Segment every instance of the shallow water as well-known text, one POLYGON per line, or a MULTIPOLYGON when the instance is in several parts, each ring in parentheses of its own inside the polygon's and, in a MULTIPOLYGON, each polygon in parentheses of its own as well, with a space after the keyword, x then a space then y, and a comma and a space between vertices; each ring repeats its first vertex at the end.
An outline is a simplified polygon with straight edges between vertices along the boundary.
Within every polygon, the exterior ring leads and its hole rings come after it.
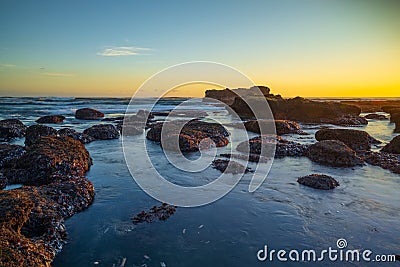
MULTIPOLYGON (((179 208, 167 221, 133 225, 130 219, 139 212, 160 204, 141 190, 130 176, 121 148, 121 140, 95 141, 86 145, 95 163, 86 175, 94 184, 96 191, 95 201, 89 208, 67 220, 68 242, 54 261, 55 267, 78 266, 119 266, 125 257, 127 266, 161 266, 161 262, 168 266, 268 266, 298 266, 305 263, 281 262, 258 262, 256 253, 266 245, 271 249, 312 249, 321 250, 329 247, 336 248, 337 238, 346 238, 349 249, 370 249, 376 254, 400 254, 400 225, 399 221, 400 207, 400 176, 378 167, 368 165, 354 168, 332 168, 318 165, 305 158, 291 158, 275 159, 268 177, 257 191, 249 193, 247 188, 252 174, 246 174, 235 188, 223 198, 211 204, 195 208, 179 208), (335 177, 340 183, 339 187, 330 191, 321 191, 299 185, 296 181, 298 177, 311 173, 323 173, 335 177)), ((1 98, 0 119, 14 117, 30 125, 40 116, 50 114, 62 114, 67 116, 66 123, 54 127, 71 127, 80 130, 101 122, 79 121, 73 118, 74 110, 83 107, 93 107, 105 112, 107 116, 123 115, 128 99, 1 98)), ((192 186, 208 183, 220 175, 218 171, 208 168, 202 172, 190 175, 174 168, 165 159, 159 146, 148 141, 148 148, 158 169, 168 174, 168 179, 177 184, 192 186)), ((392 140, 394 125, 386 121, 370 121, 368 126, 355 128, 367 131, 376 138, 386 142, 392 140)), ((199 102, 200 109, 209 113, 207 118, 232 123, 231 118, 224 109, 199 102)), ((366 262, 333 262, 325 261, 324 266, 365 266, 366 262)), ((306 143, 316 142, 312 135, 306 136, 293 135, 286 138, 306 143)), ((176 99, 157 106, 157 110, 167 110, 184 100, 176 99)), ((304 129, 313 135, 321 125, 303 125, 304 129)), ((131 137, 138 142, 143 141, 143 136, 131 137)), ((146 99, 137 108, 147 108, 146 99)), ((217 152, 229 151, 229 146, 217 152)), ((320 263, 308 263, 312 266, 320 266, 320 263)), ((371 262, 368 266, 383 266, 371 262)), ((232 140, 234 145, 242 140, 232 140)), ((232 127, 227 127, 231 132, 236 130, 232 127)), ((23 143, 22 139, 13 143, 23 143)), ((385 263, 390 267, 396 264, 385 263)), ((253 162, 249 167, 256 167, 253 162)))

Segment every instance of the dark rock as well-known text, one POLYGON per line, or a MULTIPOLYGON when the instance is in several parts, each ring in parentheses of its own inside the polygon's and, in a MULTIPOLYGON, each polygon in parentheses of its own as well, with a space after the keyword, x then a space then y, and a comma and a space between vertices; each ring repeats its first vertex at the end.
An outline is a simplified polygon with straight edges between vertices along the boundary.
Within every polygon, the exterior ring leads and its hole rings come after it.
POLYGON ((164 221, 170 217, 170 216, 176 212, 176 207, 174 206, 169 205, 165 203, 162 203, 162 205, 158 207, 157 206, 153 206, 150 210, 151 211, 142 211, 139 213, 133 218, 132 217, 132 222, 135 224, 140 224, 138 223, 146 222, 150 223, 155 221, 156 219, 164 221))
POLYGON ((7 179, 5 178, 1 172, 0 173, 0 190, 4 189, 7 185, 8 183, 7 179))
POLYGON ((242 174, 246 173, 251 172, 250 168, 247 167, 235 161, 229 160, 217 159, 212 162, 212 167, 222 172, 222 173, 237 174, 242 174))
POLYGON ((333 189, 338 186, 339 186, 339 182, 337 181, 332 177, 327 175, 319 174, 312 174, 302 177, 298 178, 297 182, 303 185, 311 187, 317 189, 328 190, 333 189))
POLYGON ((110 124, 104 124, 100 125, 95 125, 85 130, 84 131, 83 133, 88 135, 96 139, 102 140, 117 139, 120 137, 119 131, 117 129, 114 125, 110 124))
MULTIPOLYGON (((261 105, 265 105, 265 101, 267 101, 270 107, 275 119, 299 121, 309 123, 330 123, 343 117, 344 116, 358 116, 361 112, 360 108, 335 102, 322 102, 309 100, 299 97, 288 99, 284 99, 275 96, 273 97, 269 96, 264 98, 256 97, 246 99, 251 106, 256 108, 261 105)), ((241 97, 236 97, 231 107, 241 118, 254 118, 254 115, 248 104, 241 97)))
POLYGON ((66 231, 63 223, 64 219, 86 208, 92 203, 94 195, 94 190, 92 184, 86 178, 80 178, 61 183, 56 183, 40 187, 26 187, 4 191, 0 191, 0 266, 49 266, 57 253, 61 249, 66 237, 66 231))
POLYGON ((400 104, 396 105, 388 106, 384 106, 381 108, 382 110, 383 111, 390 114, 395 113, 400 113, 400 104))
POLYGON ((377 120, 385 120, 388 118, 384 115, 373 113, 369 114, 365 116, 366 119, 377 120))
MULTIPOLYGON (((307 134, 302 131, 301 132, 300 126, 299 124, 293 121, 285 120, 275 120, 274 123, 275 123, 276 133, 277 135, 292 134, 307 134)), ((265 122, 262 120, 257 121, 255 120, 251 120, 244 123, 244 128, 245 126, 246 130, 260 134, 260 130, 259 125, 265 122)))
POLYGON ((18 137, 22 137, 26 134, 25 133, 27 127, 20 121, 16 119, 7 119, 5 120, 0 120, 0 141, 8 141, 14 138, 18 137))
POLYGON ((394 173, 396 173, 400 174, 400 155, 396 154, 392 154, 384 152, 363 151, 363 152, 358 155, 363 159, 363 160, 369 164, 376 166, 378 166, 384 169, 388 169, 394 173))
POLYGON ((164 111, 162 112, 152 112, 150 113, 154 116, 160 116, 164 117, 169 115, 170 112, 168 111, 164 111))
POLYGON ((274 157, 279 158, 288 156, 291 157, 299 157, 304 156, 308 146, 304 145, 294 142, 283 139, 281 137, 274 135, 265 135, 252 138, 250 140, 242 142, 236 147, 237 151, 242 152, 248 154, 255 154, 260 155, 267 158, 272 156, 274 148, 275 146, 275 152, 274 157))
POLYGON ((335 125, 344 126, 355 126, 366 125, 368 124, 368 120, 366 118, 358 116, 350 115, 346 115, 339 118, 333 120, 329 122, 328 120, 328 122, 335 125))
POLYGON ((386 145, 386 146, 382 148, 382 152, 385 152, 395 154, 400 154, 400 135, 395 137, 390 141, 390 143, 386 145))
POLYGON ((288 120, 275 120, 276 133, 279 135, 290 134, 297 134, 306 135, 308 134, 304 132, 300 129, 300 125, 296 122, 288 120))
POLYGON ((358 157, 354 151, 341 141, 333 140, 323 140, 325 141, 320 141, 310 146, 307 151, 306 154, 308 158, 317 163, 324 165, 336 167, 351 167, 364 164, 363 163, 362 159, 358 157))
POLYGON ((73 129, 69 128, 64 128, 59 130, 58 129, 57 134, 60 136, 67 136, 72 138, 75 140, 79 141, 84 144, 90 143, 91 142, 95 140, 96 139, 86 134, 78 132, 73 129))
POLYGON ((251 162, 256 162, 265 163, 269 161, 270 159, 271 158, 264 157, 257 154, 248 154, 248 157, 247 155, 239 154, 230 154, 224 153, 219 155, 220 157, 238 159, 251 162))
POLYGON ((47 115, 49 116, 44 116, 36 120, 37 123, 41 123, 56 124, 64 122, 65 116, 59 115, 47 115))
POLYGON ((400 109, 399 112, 393 113, 391 113, 390 118, 390 122, 394 123, 399 122, 400 122, 400 109))
POLYGON ((81 108, 83 109, 78 109, 75 114, 75 118, 85 120, 94 120, 99 119, 104 117, 104 113, 101 112, 94 109, 88 108, 81 108))
POLYGON ((370 136, 367 132, 358 130, 348 129, 326 129, 322 129, 316 132, 315 137, 318 141, 329 140, 338 140, 344 143, 352 149, 357 151, 362 150, 369 150, 371 147, 371 143, 373 140, 375 144, 376 143, 375 139, 370 136))
POLYGON ((201 147, 205 149, 214 146, 219 147, 226 146, 229 142, 228 138, 229 134, 222 125, 215 123, 210 123, 195 120, 187 121, 180 131, 180 128, 178 123, 183 121, 159 123, 152 125, 146 136, 150 141, 161 142, 161 131, 164 126, 166 137, 170 141, 160 145, 165 149, 176 149, 178 146, 182 152, 198 151, 201 147), (177 140, 180 144, 175 144, 177 140))
POLYGON ((28 147, 26 153, 16 161, 15 168, 3 169, 4 174, 8 180, 9 184, 18 183, 29 185, 40 185, 47 184, 62 178, 82 177, 89 169, 92 162, 89 153, 81 142, 75 140, 69 137, 64 136, 60 137, 47 136, 41 137, 32 145, 28 147))
POLYGON ((114 117, 106 118, 102 119, 102 121, 113 122, 122 122, 124 120, 124 116, 117 116, 119 117, 114 117))
POLYGON ((18 145, 8 144, 0 144, 0 168, 8 167, 12 167, 19 158, 26 152, 24 147, 18 145))
POLYGON ((57 131, 53 128, 45 125, 37 124, 35 125, 29 126, 26 131, 25 140, 25 145, 28 146, 32 145, 34 143, 42 136, 55 136, 57 135, 57 131))
POLYGON ((240 96, 244 97, 245 96, 251 97, 254 96, 270 96, 270 90, 268 87, 264 86, 255 86, 248 89, 244 88, 234 89, 233 90, 226 88, 228 89, 222 90, 206 90, 205 95, 205 97, 219 100, 229 105, 232 105, 236 97, 240 96))

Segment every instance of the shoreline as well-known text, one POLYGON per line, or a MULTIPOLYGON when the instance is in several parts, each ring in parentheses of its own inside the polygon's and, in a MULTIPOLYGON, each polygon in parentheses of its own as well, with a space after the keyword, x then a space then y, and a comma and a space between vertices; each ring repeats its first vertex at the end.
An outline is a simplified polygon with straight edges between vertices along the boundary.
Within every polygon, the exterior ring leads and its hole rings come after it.
MULTIPOLYGON (((84 146, 88 143, 103 140, 119 139, 123 130, 133 136, 145 134, 148 140, 156 144, 160 144, 160 131, 164 126, 174 122, 165 122, 162 118, 171 113, 167 112, 152 113, 143 110, 131 115, 123 127, 121 118, 113 117, 91 108, 85 108, 75 112, 76 121, 81 124, 92 122, 91 126, 80 132, 67 128, 57 130, 52 127, 62 125, 65 117, 60 115, 47 115, 37 119, 43 122, 28 126, 17 120, 0 120, 3 135, 8 132, 10 139, 4 141, 0 152, 9 157, 3 157, 0 170, 7 186, 15 184, 26 184, 22 188, 3 190, 1 203, 15 203, 3 207, 1 211, 5 214, 16 205, 27 205, 21 214, 17 229, 11 228, 10 218, 6 216, 2 224, 4 231, 4 241, 12 235, 34 246, 38 239, 48 244, 39 249, 36 256, 27 257, 11 256, 13 260, 29 262, 34 266, 51 263, 56 253, 61 249, 66 234, 63 221, 75 213, 87 208, 94 200, 94 188, 85 176, 91 164, 90 156, 84 146), (34 223, 29 227, 30 231, 39 232, 34 240, 27 234, 26 223, 37 220, 35 216, 57 221, 56 226, 49 223, 47 230, 51 237, 50 239, 36 228, 38 224, 34 223), (48 195, 49 190, 72 186, 76 186, 74 191, 87 196, 83 206, 79 206, 80 199, 65 193, 48 195), (33 211, 42 209, 57 202, 61 196, 70 199, 50 214, 41 214, 33 211), (25 146, 14 145, 7 143, 15 138, 25 138, 25 146), (19 204, 13 202, 17 200, 13 193, 25 195, 26 201, 19 204), (64 206, 73 207, 74 212, 64 213, 64 206), (38 157, 46 157, 47 163, 34 161, 38 157), (44 198, 37 203, 34 198, 44 198), (29 193, 37 190, 40 193, 29 193), (55 144, 57 149, 52 151, 55 144), (80 158, 76 162, 75 157, 80 158)), ((334 167, 346 168, 368 164, 382 167, 396 173, 400 173, 399 138, 395 138, 379 152, 371 152, 371 146, 377 142, 365 131, 349 129, 319 129, 315 135, 317 142, 310 145, 303 145, 286 139, 285 135, 306 135, 298 123, 282 116, 292 116, 289 110, 287 114, 279 114, 283 118, 274 120, 277 136, 272 138, 256 137, 242 141, 250 145, 250 151, 242 150, 240 143, 237 149, 237 154, 221 155, 213 163, 216 169, 222 172, 250 172, 252 171, 234 160, 240 160, 248 152, 254 162, 262 162, 271 156, 262 154, 263 146, 267 149, 272 144, 277 147, 275 157, 280 158, 290 157, 295 159, 299 157, 305 157, 318 164, 334 167), (228 162, 235 162, 233 169, 229 169, 228 162)), ((199 121, 189 121, 180 135, 178 146, 182 152, 195 152, 200 149, 207 149, 202 142, 205 138, 211 138, 217 147, 225 147, 230 143, 228 130, 208 122, 201 122, 201 117, 199 121)), ((319 189, 332 190, 341 184, 332 177, 321 174, 311 174, 298 179, 298 183, 319 189)), ((248 118, 242 120, 247 131, 259 134, 261 121, 248 118)), ((359 121, 361 126, 368 120, 359 116, 362 108, 352 108, 348 109, 351 123, 359 121)), ((303 106, 312 105, 314 112, 326 108, 307 100, 295 99, 303 106)), ((333 117, 324 118, 319 113, 318 117, 311 117, 316 125, 333 122, 333 117)), ((198 112, 187 112, 181 119, 199 116, 198 112)), ((23 253, 17 255, 24 255, 24 250, 15 248, 8 253, 23 253)), ((341 126, 345 128, 353 126, 347 118, 341 126)), ((307 107, 300 118, 306 118, 306 124, 311 118, 304 115, 308 112, 307 107)), ((12 266, 6 259, 0 259, 4 266, 12 266)), ((347 117, 347 108, 344 113, 337 114, 338 118, 347 117)), ((160 145, 159 150, 170 149, 167 145, 160 145)), ((3 249, 12 243, 2 244, 3 249)), ((282 104, 289 100, 282 99, 282 104)), ((144 218, 146 213, 140 213, 144 218)), ((390 119, 386 116, 383 120, 390 119)))

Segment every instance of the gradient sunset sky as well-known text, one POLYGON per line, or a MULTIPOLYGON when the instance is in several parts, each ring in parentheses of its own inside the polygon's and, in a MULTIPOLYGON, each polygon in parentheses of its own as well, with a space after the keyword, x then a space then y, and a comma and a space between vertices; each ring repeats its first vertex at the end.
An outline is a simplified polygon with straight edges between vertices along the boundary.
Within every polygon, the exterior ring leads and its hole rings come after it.
MULTIPOLYGON (((315 97, 400 97, 400 1, 339 0, 325 1, 207 1, 31 1, 1 0, 0 5, 0 96, 131 96, 142 83, 152 75, 169 66, 189 61, 214 61, 232 66, 250 77, 256 84, 269 86, 273 92, 288 97, 296 96, 315 97)), ((178 94, 193 96, 203 96, 202 89, 188 90, 178 94)))

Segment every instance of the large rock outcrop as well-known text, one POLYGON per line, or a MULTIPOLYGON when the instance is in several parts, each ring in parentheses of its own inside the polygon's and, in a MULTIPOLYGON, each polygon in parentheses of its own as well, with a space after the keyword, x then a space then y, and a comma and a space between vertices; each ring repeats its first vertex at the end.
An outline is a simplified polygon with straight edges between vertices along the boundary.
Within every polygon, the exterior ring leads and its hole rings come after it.
MULTIPOLYGON (((318 101, 314 101, 299 97, 288 99, 284 99, 279 95, 267 94, 261 96, 242 92, 251 91, 248 89, 236 89, 232 90, 225 90, 222 92, 217 92, 217 90, 210 91, 206 91, 206 97, 212 97, 226 102, 240 117, 250 119, 255 119, 254 113, 251 108, 256 109, 261 105, 265 105, 267 100, 275 119, 282 120, 288 120, 299 121, 309 123, 333 123, 343 125, 358 125, 368 123, 365 119, 359 117, 361 110, 359 107, 332 101, 326 101, 322 102, 318 101), (235 96, 236 92, 240 92, 241 97, 235 96), (225 97, 229 99, 229 101, 224 101, 225 97)), ((265 119, 267 118, 255 118, 257 119, 265 119)))
POLYGON ((270 94, 270 90, 268 87, 264 86, 255 86, 248 89, 244 88, 234 89, 232 90, 227 88, 223 90, 206 90, 205 95, 205 97, 219 100, 227 104, 228 105, 232 105, 234 101, 235 98, 239 96, 261 96, 259 95, 266 96, 273 96, 270 94))
POLYGON ((347 145, 340 141, 334 140, 323 140, 325 141, 320 141, 310 146, 307 151, 306 154, 308 158, 317 163, 324 165, 336 167, 352 167, 363 164, 363 160, 356 155, 355 151, 348 147, 347 145))
POLYGON ((34 267, 50 266, 55 256, 61 249, 66 237, 66 231, 63 223, 65 219, 86 208, 92 203, 94 196, 94 189, 92 183, 85 178, 76 178, 62 183, 58 182, 39 187, 34 187, 30 186, 17 189, 0 191, 0 266, 5 267, 23 267, 27 266, 34 267))

